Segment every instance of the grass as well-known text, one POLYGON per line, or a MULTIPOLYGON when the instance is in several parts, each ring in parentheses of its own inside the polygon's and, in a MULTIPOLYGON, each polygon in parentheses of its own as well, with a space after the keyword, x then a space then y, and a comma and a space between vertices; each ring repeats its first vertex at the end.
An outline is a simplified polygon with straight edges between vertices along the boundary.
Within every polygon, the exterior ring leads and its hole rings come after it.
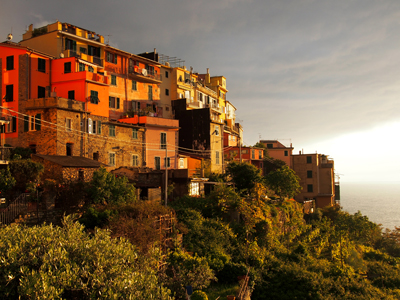
POLYGON ((219 300, 227 300, 226 296, 231 295, 236 295, 239 289, 239 284, 235 283, 236 284, 221 284, 215 283, 211 285, 208 288, 203 290, 207 295, 209 300, 216 300, 219 296, 219 300))

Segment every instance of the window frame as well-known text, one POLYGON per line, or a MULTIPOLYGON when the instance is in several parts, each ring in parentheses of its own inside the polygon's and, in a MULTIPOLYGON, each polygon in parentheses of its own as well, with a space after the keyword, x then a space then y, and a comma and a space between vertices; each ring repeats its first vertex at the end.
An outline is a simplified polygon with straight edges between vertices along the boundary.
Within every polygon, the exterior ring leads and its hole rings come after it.
POLYGON ((71 132, 72 130, 72 119, 67 117, 65 120, 65 127, 66 131, 71 132))
POLYGON ((155 170, 161 170, 161 158, 159 156, 155 156, 154 159, 154 166, 155 170))
POLYGON ((114 152, 109 152, 109 166, 116 166, 116 153, 114 152))
POLYGON ((313 193, 313 184, 308 184, 307 187, 307 192, 309 193, 313 193))
POLYGON ((117 76, 112 74, 111 75, 111 85, 116 86, 117 86, 117 76))
POLYGON ((114 125, 109 125, 109 136, 112 137, 116 137, 116 126, 114 125))
POLYGON ((132 89, 133 91, 137 91, 137 81, 136 80, 132 80, 132 89))
POLYGON ((46 60, 41 58, 38 58, 38 72, 40 72, 45 73, 46 71, 46 60))
POLYGON ((141 166, 139 164, 139 156, 137 154, 133 154, 132 157, 132 165, 133 167, 137 167, 141 166))
POLYGON ((75 100, 75 90, 72 90, 68 91, 68 99, 73 100, 75 100))
POLYGON ((215 157, 216 161, 216 165, 219 165, 220 163, 220 158, 219 151, 216 151, 216 156, 215 157))
POLYGON ((9 85, 6 85, 6 90, 5 97, 4 97, 6 102, 13 102, 14 100, 14 89, 13 84, 9 85), (11 91, 11 96, 10 94, 11 91))
POLYGON ((94 104, 98 104, 99 100, 98 95, 98 91, 91 90, 90 93, 91 93, 90 98, 90 103, 94 104))
POLYGON ((45 98, 46 96, 46 88, 41 86, 38 86, 38 93, 37 98, 45 98))
POLYGON ((6 69, 7 71, 12 70, 14 70, 14 57, 13 55, 11 56, 7 56, 6 59, 6 69))
POLYGON ((132 131, 132 139, 133 139, 137 140, 138 138, 138 129, 137 128, 133 128, 132 131))
POLYGON ((64 65, 64 74, 67 74, 72 73, 72 63, 70 62, 65 62, 64 65))
POLYGON ((167 149, 167 133, 165 132, 161 132, 160 135, 160 149, 167 149))
POLYGON ((313 178, 313 171, 311 170, 307 170, 307 178, 313 178))
POLYGON ((312 162, 312 156, 306 156, 306 160, 307 164, 311 164, 312 162))

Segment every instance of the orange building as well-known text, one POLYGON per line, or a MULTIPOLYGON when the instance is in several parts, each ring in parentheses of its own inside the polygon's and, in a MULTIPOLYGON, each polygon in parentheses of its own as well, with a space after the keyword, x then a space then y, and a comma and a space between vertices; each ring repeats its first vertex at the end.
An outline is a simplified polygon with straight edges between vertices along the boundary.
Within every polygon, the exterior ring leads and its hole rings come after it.
POLYGON ((9 41, 0 44, 0 77, 1 83, 0 87, 1 101, 1 113, 5 120, 9 121, 6 127, 5 143, 10 144, 10 139, 18 137, 18 129, 23 127, 23 118, 17 113, 24 108, 24 104, 27 99, 33 98, 44 97, 49 94, 50 88, 50 65, 51 57, 45 54, 9 41))
POLYGON ((328 159, 328 156, 315 153, 316 154, 304 154, 300 153, 297 155, 292 155, 292 163, 293 169, 300 178, 300 184, 303 189, 299 194, 295 196, 295 200, 302 202, 310 200, 315 200, 316 208, 322 208, 328 206, 333 206, 335 203, 335 183, 334 162, 332 159, 328 159))
POLYGON ((230 161, 245 162, 253 164, 255 166, 263 172, 263 168, 264 150, 263 148, 251 147, 242 147, 237 146, 233 147, 229 147, 225 148, 224 153, 226 165, 230 161))
POLYGON ((292 154, 293 148, 291 143, 289 148, 280 142, 276 140, 260 140, 260 143, 264 144, 267 149, 268 153, 268 156, 272 158, 281 160, 285 162, 291 169, 292 167, 292 154))

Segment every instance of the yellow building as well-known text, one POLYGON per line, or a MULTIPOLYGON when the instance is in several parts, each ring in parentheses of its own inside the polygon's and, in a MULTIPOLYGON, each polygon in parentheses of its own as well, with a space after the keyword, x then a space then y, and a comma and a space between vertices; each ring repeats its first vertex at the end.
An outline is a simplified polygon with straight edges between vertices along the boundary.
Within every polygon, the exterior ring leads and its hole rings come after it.
POLYGON ((104 37, 91 31, 66 23, 62 23, 57 21, 57 22, 38 28, 34 29, 32 23, 28 28, 27 32, 23 35, 23 39, 20 44, 45 53, 55 57, 78 57, 82 59, 95 64, 101 67, 104 67, 105 48, 104 37))

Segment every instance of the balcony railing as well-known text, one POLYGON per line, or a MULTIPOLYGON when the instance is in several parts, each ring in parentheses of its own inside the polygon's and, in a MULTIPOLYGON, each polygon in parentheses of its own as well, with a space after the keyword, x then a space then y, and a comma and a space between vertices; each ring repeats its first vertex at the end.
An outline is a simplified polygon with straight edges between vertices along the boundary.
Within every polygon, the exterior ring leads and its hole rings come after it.
POLYGON ((152 73, 148 71, 148 70, 144 68, 140 68, 136 66, 132 67, 129 67, 129 74, 134 75, 142 76, 148 78, 153 79, 159 81, 161 81, 161 75, 156 73, 152 73))
POLYGON ((189 101, 189 99, 187 99, 187 107, 196 108, 203 108, 203 103, 198 101, 189 101))

